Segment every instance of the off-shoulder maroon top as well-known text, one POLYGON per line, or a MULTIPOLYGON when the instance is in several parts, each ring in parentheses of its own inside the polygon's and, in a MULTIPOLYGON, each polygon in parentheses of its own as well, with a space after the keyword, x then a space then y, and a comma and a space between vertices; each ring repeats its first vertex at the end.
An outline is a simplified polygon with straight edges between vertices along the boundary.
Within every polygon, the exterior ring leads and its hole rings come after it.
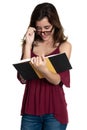
MULTIPOLYGON (((49 114, 54 114, 55 118, 59 121, 64 124, 68 123, 68 117, 67 108, 67 104, 65 99, 65 95, 63 89, 63 85, 67 86, 65 87, 70 87, 70 73, 69 71, 65 71, 65 72, 60 73, 61 79, 61 83, 57 85, 54 85, 50 83, 45 79, 38 79, 30 80, 29 82, 29 80, 25 82, 20 76, 19 73, 17 76, 21 83, 25 83, 26 84, 25 89, 23 100, 22 104, 21 115, 28 114, 36 115, 49 114)), ((52 53, 48 54, 50 55, 59 53, 59 48, 55 49, 52 53)), ((31 57, 36 56, 32 51, 31 57)))

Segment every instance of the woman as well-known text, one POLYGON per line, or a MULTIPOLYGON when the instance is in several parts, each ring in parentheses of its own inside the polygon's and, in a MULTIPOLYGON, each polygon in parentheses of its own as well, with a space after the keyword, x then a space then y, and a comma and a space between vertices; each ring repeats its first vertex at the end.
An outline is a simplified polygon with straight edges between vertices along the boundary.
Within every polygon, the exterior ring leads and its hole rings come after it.
POLYGON ((31 58, 31 61, 35 68, 37 69, 43 74, 44 78, 42 79, 27 80, 27 81, 24 80, 18 72, 18 79, 19 79, 21 83, 25 83, 26 84, 25 91, 23 99, 21 114, 22 116, 21 126, 21 130, 66 130, 67 125, 68 121, 67 107, 64 95, 63 86, 64 85, 68 87, 70 87, 70 76, 69 71, 67 71, 60 73, 56 73, 56 74, 48 70, 47 66, 46 68, 46 63, 45 56, 48 56, 54 54, 63 53, 65 52, 69 60, 71 52, 71 44, 67 41, 67 37, 64 34, 63 28, 60 21, 58 14, 55 7, 50 3, 43 3, 38 5, 37 5, 32 13, 31 18, 30 24, 23 39, 22 50, 22 55, 21 59, 31 58))

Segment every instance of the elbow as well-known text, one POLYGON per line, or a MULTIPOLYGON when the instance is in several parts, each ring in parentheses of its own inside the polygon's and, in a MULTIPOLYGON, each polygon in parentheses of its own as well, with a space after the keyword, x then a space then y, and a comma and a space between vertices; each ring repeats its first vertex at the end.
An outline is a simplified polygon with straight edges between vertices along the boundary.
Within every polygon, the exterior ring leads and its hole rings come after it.
POLYGON ((54 83, 52 84, 57 85, 61 82, 61 80, 60 75, 54 83))
POLYGON ((56 82, 52 84, 56 85, 55 86, 59 84, 61 82, 59 81, 56 82))

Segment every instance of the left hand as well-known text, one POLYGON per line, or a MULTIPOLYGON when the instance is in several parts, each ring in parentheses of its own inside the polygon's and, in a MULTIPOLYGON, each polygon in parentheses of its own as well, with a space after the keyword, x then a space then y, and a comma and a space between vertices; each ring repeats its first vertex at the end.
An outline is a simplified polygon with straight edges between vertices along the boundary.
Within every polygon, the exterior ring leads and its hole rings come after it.
POLYGON ((46 66, 46 60, 44 56, 36 56, 38 57, 33 57, 31 58, 31 62, 35 68, 41 72, 42 72, 46 71, 47 67, 46 66))

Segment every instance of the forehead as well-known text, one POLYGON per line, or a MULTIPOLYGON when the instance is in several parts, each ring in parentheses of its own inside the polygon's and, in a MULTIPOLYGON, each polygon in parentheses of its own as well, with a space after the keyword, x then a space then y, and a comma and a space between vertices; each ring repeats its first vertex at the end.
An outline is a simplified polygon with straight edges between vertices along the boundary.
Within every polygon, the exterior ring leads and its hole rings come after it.
POLYGON ((45 26, 46 25, 47 26, 51 25, 49 22, 47 17, 44 17, 44 18, 38 21, 36 21, 36 26, 45 26))

